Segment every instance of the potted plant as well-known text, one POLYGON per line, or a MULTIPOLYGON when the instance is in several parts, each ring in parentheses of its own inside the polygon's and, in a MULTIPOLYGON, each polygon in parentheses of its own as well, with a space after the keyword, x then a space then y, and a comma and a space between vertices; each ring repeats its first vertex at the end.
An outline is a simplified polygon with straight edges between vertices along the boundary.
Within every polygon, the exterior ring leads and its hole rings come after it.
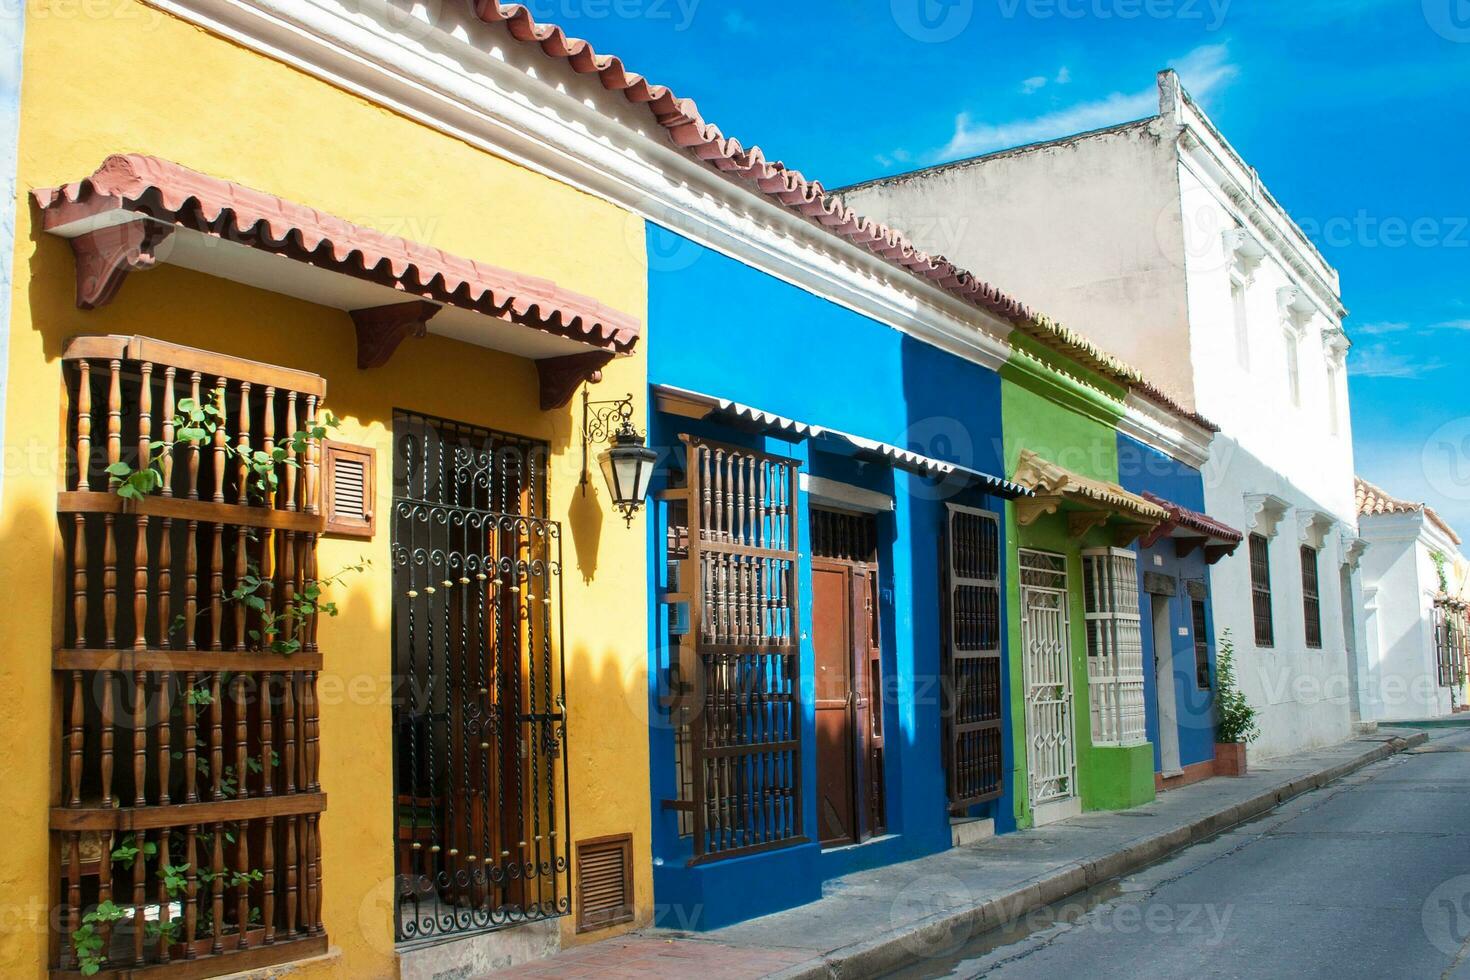
POLYGON ((1221 636, 1216 662, 1217 714, 1215 757, 1215 771, 1216 775, 1243 776, 1247 771, 1246 744, 1260 736, 1254 710, 1238 687, 1234 671, 1234 644, 1228 627, 1221 636))

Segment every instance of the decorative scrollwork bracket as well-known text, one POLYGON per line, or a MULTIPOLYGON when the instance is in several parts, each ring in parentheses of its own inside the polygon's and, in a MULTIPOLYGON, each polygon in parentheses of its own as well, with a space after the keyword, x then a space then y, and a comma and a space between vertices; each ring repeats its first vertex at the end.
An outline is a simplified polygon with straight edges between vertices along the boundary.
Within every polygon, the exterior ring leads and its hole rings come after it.
POLYGON ((633 395, 629 393, 621 399, 591 400, 588 388, 583 388, 582 459, 582 472, 579 486, 585 497, 589 480, 589 450, 591 445, 609 442, 616 433, 623 430, 633 431, 632 420, 634 412, 633 395))

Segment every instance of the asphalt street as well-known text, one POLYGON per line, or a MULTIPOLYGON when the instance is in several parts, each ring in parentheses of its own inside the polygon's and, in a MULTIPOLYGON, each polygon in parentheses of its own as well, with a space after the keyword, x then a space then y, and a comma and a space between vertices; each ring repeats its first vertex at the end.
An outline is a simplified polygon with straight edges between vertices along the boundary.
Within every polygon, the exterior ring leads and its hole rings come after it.
POLYGON ((983 937, 966 946, 914 964, 895 977, 982 977, 1012 980, 1075 978, 1361 978, 1470 978, 1470 728, 1432 730, 1429 742, 1292 801, 1265 816, 1116 883, 1099 893, 1031 916, 1004 937, 983 937))

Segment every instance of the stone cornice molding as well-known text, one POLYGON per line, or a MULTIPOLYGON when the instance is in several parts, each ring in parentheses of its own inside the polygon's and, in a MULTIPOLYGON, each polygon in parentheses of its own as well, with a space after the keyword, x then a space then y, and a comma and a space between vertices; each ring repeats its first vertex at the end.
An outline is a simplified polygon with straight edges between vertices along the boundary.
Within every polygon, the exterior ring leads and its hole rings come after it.
POLYGON ((1279 525, 1291 508, 1290 502, 1269 493, 1250 493, 1244 495, 1246 525, 1249 532, 1258 533, 1269 539, 1275 537, 1279 525))
POLYGON ((1283 327, 1288 330, 1298 339, 1302 339, 1306 333, 1309 325, 1317 314, 1317 307, 1307 295, 1304 290, 1297 286, 1282 286, 1277 291, 1277 304, 1281 315, 1283 327))
POLYGON ((1268 253, 1266 249, 1255 235, 1243 228, 1237 227, 1223 232, 1224 244, 1227 253, 1231 259, 1232 269, 1244 283, 1248 284, 1252 282, 1256 271, 1268 253))
POLYGON ((1214 433, 1167 412, 1150 401, 1130 391, 1124 403, 1124 414, 1115 421, 1118 431, 1140 442, 1160 450, 1179 462, 1196 469, 1202 469, 1209 460, 1214 433))
POLYGON ((1307 509, 1299 509, 1297 515, 1299 538, 1300 543, 1320 551, 1328 533, 1336 523, 1335 518, 1325 512, 1307 509))
POLYGON ((1166 70, 1159 75, 1160 115, 1175 125, 1179 162, 1207 187, 1217 188, 1228 211, 1242 224, 1258 232, 1278 264, 1309 285, 1325 316, 1337 323, 1348 314, 1341 302, 1337 272, 1260 181, 1258 173, 1245 161, 1181 85, 1174 70, 1166 70))

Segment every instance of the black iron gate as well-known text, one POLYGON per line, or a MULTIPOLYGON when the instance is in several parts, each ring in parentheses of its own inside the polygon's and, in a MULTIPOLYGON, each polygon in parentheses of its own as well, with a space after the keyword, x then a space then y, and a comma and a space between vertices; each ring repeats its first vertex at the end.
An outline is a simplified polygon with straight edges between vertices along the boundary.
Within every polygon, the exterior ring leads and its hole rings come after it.
POLYGON ((567 914, 570 910, 561 616, 561 527, 545 518, 547 448, 542 442, 400 410, 394 416, 393 599, 396 868, 396 939, 409 942, 567 914))

